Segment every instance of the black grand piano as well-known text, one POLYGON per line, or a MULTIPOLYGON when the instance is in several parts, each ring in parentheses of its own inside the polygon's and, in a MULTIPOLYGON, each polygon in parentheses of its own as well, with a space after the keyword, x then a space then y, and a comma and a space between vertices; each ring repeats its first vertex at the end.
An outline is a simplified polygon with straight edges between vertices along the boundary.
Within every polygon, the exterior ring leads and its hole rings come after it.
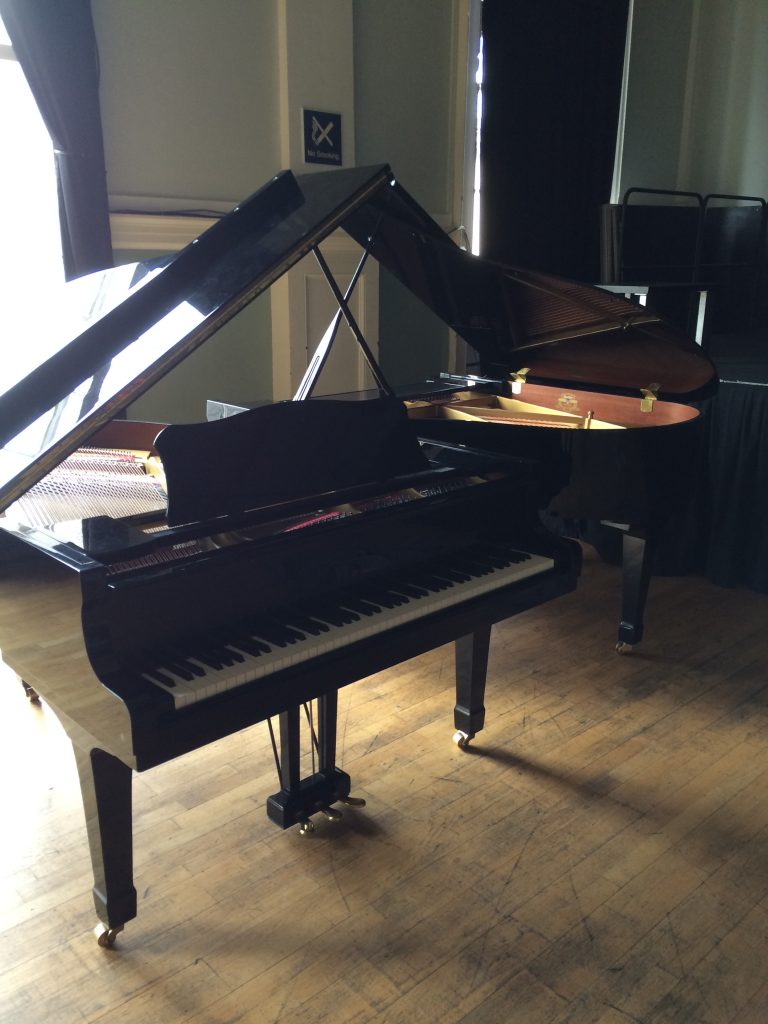
MULTIPOLYGON (((390 204, 428 222, 383 166, 297 177, 283 172, 173 259, 112 269, 70 284, 59 306, 46 299, 40 325, 29 310, 25 337, 13 337, 23 366, 0 399, 0 650, 34 697, 39 695, 55 710, 74 745, 85 807, 101 945, 109 945, 138 908, 132 874, 131 771, 143 771, 257 722, 279 715, 278 790, 266 803, 276 824, 308 828, 311 815, 350 798, 351 779, 336 763, 337 688, 447 642, 456 641, 456 739, 463 746, 482 728, 484 688, 491 624, 574 589, 579 567, 578 546, 545 530, 538 515, 547 476, 536 458, 420 436, 424 420, 410 417, 368 354, 378 387, 370 401, 304 400, 266 405, 222 421, 165 425, 123 419, 126 408, 246 306, 311 251, 338 226, 363 239, 364 258, 373 250, 390 204), (301 778, 299 752, 301 708, 316 699, 317 772, 301 778)), ((329 274, 342 314, 353 324, 347 300, 329 274)), ((310 392, 322 360, 319 356, 302 391, 310 392)))

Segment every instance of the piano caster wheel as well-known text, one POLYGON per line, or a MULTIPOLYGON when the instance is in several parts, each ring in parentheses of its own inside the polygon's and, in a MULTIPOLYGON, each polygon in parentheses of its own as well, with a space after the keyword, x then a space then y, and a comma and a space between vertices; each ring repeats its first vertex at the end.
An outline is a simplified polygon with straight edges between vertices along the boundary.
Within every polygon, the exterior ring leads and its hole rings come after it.
POLYGON ((357 807, 364 807, 366 803, 365 799, 361 798, 357 798, 350 796, 346 796, 348 797, 341 798, 340 802, 348 806, 357 807))
POLYGON ((461 730, 457 730, 452 737, 454 744, 463 750, 468 748, 470 740, 470 736, 461 730))
POLYGON ((334 808, 329 807, 321 809, 322 813, 331 821, 337 821, 342 820, 343 814, 338 810, 334 808))
POLYGON ((118 934, 123 931, 124 925, 119 925, 111 927, 105 925, 100 921, 94 931, 96 936, 98 945, 103 948, 113 948, 118 934))
POLYGON ((299 822, 299 834, 303 836, 310 834, 315 831, 315 825, 310 819, 306 819, 299 822))
POLYGON ((625 641, 618 641, 615 648, 617 654, 627 654, 632 652, 633 646, 625 641))
POLYGON ((39 695, 35 689, 23 680, 21 680, 27 699, 32 703, 40 704, 40 699, 39 695))

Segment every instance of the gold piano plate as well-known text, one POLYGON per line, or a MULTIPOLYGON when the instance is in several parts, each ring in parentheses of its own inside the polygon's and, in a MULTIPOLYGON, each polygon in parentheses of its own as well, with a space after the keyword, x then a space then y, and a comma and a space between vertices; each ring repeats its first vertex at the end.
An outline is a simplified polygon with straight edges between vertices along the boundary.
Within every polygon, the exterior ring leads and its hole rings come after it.
POLYGON ((621 429, 623 425, 594 418, 593 410, 587 410, 583 416, 515 398, 508 398, 503 396, 463 393, 452 402, 433 405, 424 402, 406 403, 410 419, 435 418, 475 421, 489 423, 577 430, 582 429, 621 429))

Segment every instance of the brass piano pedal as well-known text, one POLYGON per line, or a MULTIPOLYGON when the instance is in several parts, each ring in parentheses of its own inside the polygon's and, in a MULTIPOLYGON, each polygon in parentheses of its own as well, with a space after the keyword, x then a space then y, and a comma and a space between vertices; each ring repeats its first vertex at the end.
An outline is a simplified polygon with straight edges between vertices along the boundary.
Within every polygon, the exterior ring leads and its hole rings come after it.
POLYGON ((633 649, 633 645, 628 643, 625 641, 618 641, 615 648, 616 652, 621 655, 631 653, 633 649))
POLYGON ((471 738, 470 735, 462 730, 456 730, 453 735, 452 739, 455 745, 462 749, 467 749, 471 738))
POLYGON ((113 948, 118 934, 124 929, 124 925, 108 926, 99 921, 94 930, 98 945, 103 948, 113 948))
POLYGON ((310 834, 315 831, 315 826, 313 822, 309 819, 305 819, 298 822, 299 830, 299 834, 303 836, 310 834))
POLYGON ((340 798, 340 802, 348 806, 357 807, 364 807, 366 803, 365 799, 349 796, 345 796, 347 797, 340 798))
POLYGON ((342 820, 343 816, 342 812, 334 808, 330 807, 321 808, 321 812, 331 821, 337 821, 342 820))

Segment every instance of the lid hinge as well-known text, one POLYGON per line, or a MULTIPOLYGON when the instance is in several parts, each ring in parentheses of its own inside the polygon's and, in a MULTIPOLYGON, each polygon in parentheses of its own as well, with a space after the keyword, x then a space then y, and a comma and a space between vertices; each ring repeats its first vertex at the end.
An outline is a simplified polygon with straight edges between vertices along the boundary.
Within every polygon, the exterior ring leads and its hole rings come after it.
POLYGON ((654 403, 658 397, 658 393, 660 389, 660 384, 656 383, 652 383, 646 388, 640 388, 642 396, 640 406, 641 412, 646 413, 652 412, 654 407, 654 403))
POLYGON ((525 367, 517 371, 512 373, 510 379, 512 394, 521 394, 522 386, 526 383, 527 375, 531 368, 525 367))

